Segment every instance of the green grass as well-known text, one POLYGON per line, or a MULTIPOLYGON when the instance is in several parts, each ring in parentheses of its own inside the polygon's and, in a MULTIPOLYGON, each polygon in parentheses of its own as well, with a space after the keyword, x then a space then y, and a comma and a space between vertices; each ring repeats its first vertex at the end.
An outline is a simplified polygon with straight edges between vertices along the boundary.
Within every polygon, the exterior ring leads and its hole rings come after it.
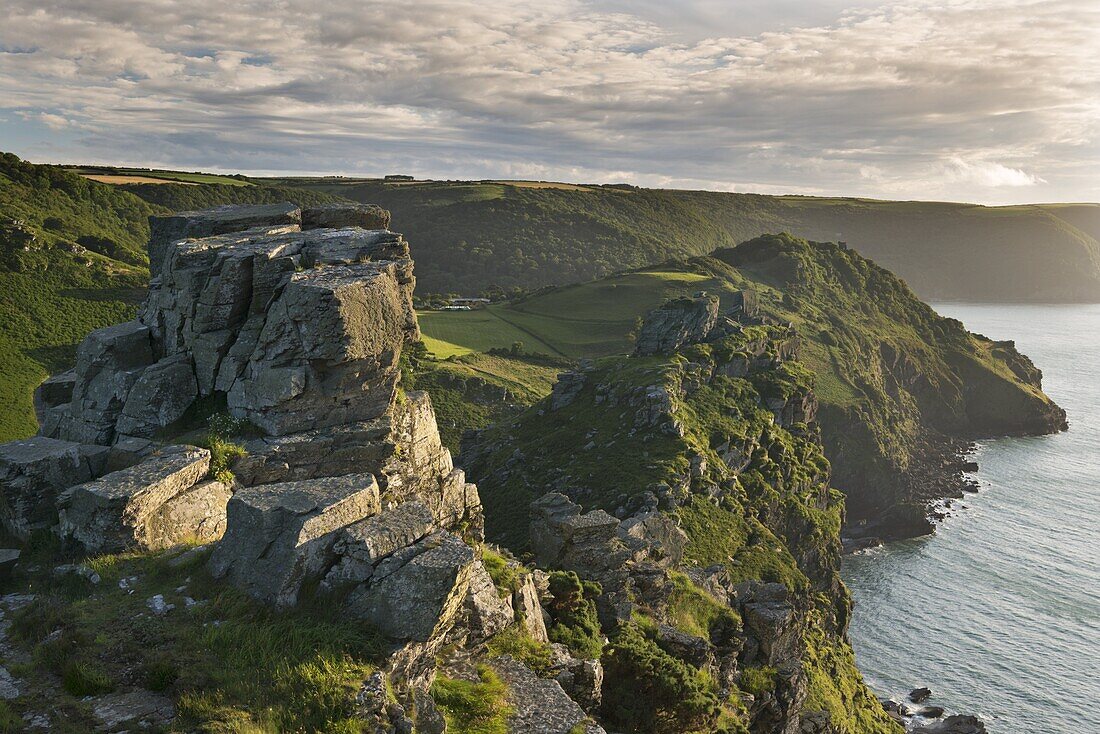
POLYGON ((709 640, 713 629, 718 626, 740 627, 740 617, 728 606, 717 602, 711 595, 694 585, 686 575, 676 572, 671 577, 673 588, 668 600, 667 616, 671 624, 682 632, 709 640))
POLYGON ((426 345, 435 356, 442 358, 511 347, 516 342, 522 342, 525 351, 577 358, 602 356, 630 351, 633 345, 630 337, 638 318, 669 299, 703 290, 713 291, 715 295, 729 295, 734 289, 721 280, 684 270, 659 270, 613 276, 600 281, 555 289, 510 303, 491 305, 485 308, 466 312, 425 311, 418 314, 426 345))
POLYGON ((88 268, 56 260, 49 269, 33 272, 0 272, 0 381, 0 442, 32 435, 37 429, 31 395, 39 383, 51 374, 71 368, 75 360, 76 346, 90 330, 132 318, 141 292, 137 287, 143 280, 143 275, 126 271, 113 273, 106 267, 88 268))
POLYGON ((447 731, 456 734, 507 734, 507 721, 514 711, 507 701, 507 687, 495 672, 484 664, 478 668, 479 682, 438 676, 430 691, 436 703, 444 713, 447 724, 447 731))
MULTIPOLYGON (((171 553, 132 553, 95 558, 88 564, 103 577, 96 587, 78 579, 60 579, 47 575, 8 582, 7 591, 34 591, 36 600, 13 619, 12 640, 42 663, 17 670, 28 691, 17 703, 27 710, 57 711, 54 730, 65 734, 92 730, 94 726, 85 697, 108 690, 121 681, 133 681, 176 699, 179 716, 170 730, 212 732, 359 731, 354 715, 354 693, 383 657, 381 641, 363 624, 322 606, 277 612, 208 577, 201 557, 176 569, 168 563, 171 553), (150 615, 145 600, 158 593, 177 607, 164 616, 150 615), (138 577, 133 595, 118 587, 119 579, 138 577), (64 690, 58 692, 51 671, 61 674, 64 690), (188 608, 184 595, 201 601, 188 608)), ((38 562, 57 563, 45 557, 38 562)))

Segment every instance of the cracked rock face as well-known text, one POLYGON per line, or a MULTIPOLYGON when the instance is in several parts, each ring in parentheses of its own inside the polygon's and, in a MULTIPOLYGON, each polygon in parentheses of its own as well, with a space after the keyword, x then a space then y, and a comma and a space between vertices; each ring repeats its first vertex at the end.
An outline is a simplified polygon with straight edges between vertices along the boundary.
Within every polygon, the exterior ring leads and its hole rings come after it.
POLYGON ((675 299, 652 311, 647 315, 637 337, 635 353, 642 356, 674 352, 685 345, 704 341, 719 323, 719 299, 714 296, 703 296, 675 299))
POLYGON ((32 530, 52 525, 56 519, 55 505, 58 494, 70 486, 91 480, 102 474, 108 455, 107 447, 89 446, 39 436, 23 440, 0 444, 0 489, 4 499, 0 506, 0 519, 7 531, 19 538, 27 538, 32 530))
POLYGON ((207 483, 203 488, 195 488, 209 470, 210 451, 189 446, 171 446, 158 451, 134 466, 111 473, 93 481, 69 488, 58 498, 59 530, 61 538, 76 541, 89 552, 116 552, 132 548, 157 549, 169 547, 192 537, 191 517, 182 503, 193 503, 197 500, 180 497, 191 489, 208 497, 225 496, 226 490, 220 483, 207 483))
POLYGON ((379 512, 380 504, 377 481, 370 473, 262 486, 239 490, 229 502, 227 510, 227 531, 211 557, 209 567, 215 578, 227 577, 236 585, 255 597, 282 606, 295 605, 303 582, 319 578, 334 562, 332 550, 338 531, 349 525, 379 512))
MULTIPOLYGON (((425 696, 438 651, 447 639, 482 641, 514 622, 513 596, 501 597, 470 543, 483 540, 481 499, 441 442, 429 395, 400 390, 399 358, 405 344, 420 338, 412 303, 413 265, 405 239, 387 229, 390 215, 379 207, 349 203, 306 208, 285 204, 230 207, 153 219, 149 250, 153 279, 138 319, 94 332, 81 344, 75 369, 46 381, 35 394, 42 436, 0 446, 0 519, 19 532, 55 524, 62 537, 92 553, 164 548, 184 541, 217 542, 208 562, 211 573, 275 607, 295 605, 302 594, 323 594, 380 631, 397 647, 388 669, 425 696), (222 399, 231 415, 260 429, 233 465, 232 486, 210 479, 211 452, 190 446, 159 446, 165 436, 180 435, 198 400, 215 405, 222 399)), ((534 587, 516 596, 542 639, 547 637, 534 587)))

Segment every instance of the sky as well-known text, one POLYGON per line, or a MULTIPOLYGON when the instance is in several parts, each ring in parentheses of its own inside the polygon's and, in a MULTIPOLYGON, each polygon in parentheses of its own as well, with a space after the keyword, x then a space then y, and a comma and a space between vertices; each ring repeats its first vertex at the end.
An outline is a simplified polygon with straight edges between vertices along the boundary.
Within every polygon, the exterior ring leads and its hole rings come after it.
POLYGON ((964 201, 992 204, 1058 201, 1100 201, 1100 3, 1095 0, 953 0, 896 2, 823 0, 402 0, 2 0, 6 22, 0 25, 0 148, 36 162, 96 163, 266 174, 412 175, 448 179, 520 178, 765 193, 817 194, 964 201))

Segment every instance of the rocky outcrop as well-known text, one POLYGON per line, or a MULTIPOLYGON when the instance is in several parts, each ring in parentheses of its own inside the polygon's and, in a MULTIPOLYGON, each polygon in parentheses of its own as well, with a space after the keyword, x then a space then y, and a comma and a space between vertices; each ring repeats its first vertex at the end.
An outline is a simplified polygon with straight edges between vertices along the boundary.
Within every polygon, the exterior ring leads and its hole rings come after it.
POLYGON ((508 723, 510 734, 572 734, 577 731, 586 734, 604 734, 604 729, 591 721, 585 711, 565 693, 557 681, 540 678, 523 664, 509 657, 505 657, 494 661, 493 666, 509 689, 509 700, 515 710, 508 723))
POLYGON ((242 206, 224 206, 207 210, 182 212, 168 217, 150 217, 151 234, 148 248, 151 274, 154 278, 160 273, 165 253, 172 244, 181 240, 193 238, 202 238, 229 232, 236 232, 258 227, 291 227, 301 223, 302 215, 298 207, 288 202, 270 205, 242 206))
POLYGON ((427 642, 440 639, 455 625, 475 572, 480 566, 472 549, 454 534, 440 531, 392 555, 379 566, 369 581, 359 586, 348 597, 347 604, 351 613, 369 622, 393 640, 404 642, 427 642))
POLYGON ((84 445, 42 437, 33 438, 0 444, 0 490, 3 494, 3 501, 0 505, 0 518, 6 531, 19 538, 27 538, 33 530, 53 527, 57 518, 56 501, 59 493, 71 486, 91 480, 103 473, 109 451, 106 447, 84 445))
POLYGON ((266 485, 239 490, 230 501, 227 510, 227 533, 215 549, 208 566, 216 578, 227 578, 255 597, 282 606, 295 605, 303 583, 320 578, 332 564, 332 548, 339 530, 379 511, 380 504, 377 481, 370 473, 297 482, 266 485))
MULTIPOLYGON (((266 605, 289 608, 307 601, 334 605, 379 633, 389 652, 383 675, 365 681, 355 703, 364 720, 381 731, 441 731, 445 724, 429 693, 439 659, 484 663, 495 636, 520 629, 539 644, 549 640, 540 592, 530 572, 515 587, 499 588, 481 561, 482 509, 477 491, 442 444, 429 395, 401 389, 400 357, 405 346, 420 337, 412 302, 413 266, 405 239, 385 229, 390 216, 378 207, 353 204, 306 208, 278 205, 218 209, 153 219, 149 249, 153 278, 137 319, 93 332, 80 345, 74 370, 44 382, 35 396, 42 436, 0 447, 4 523, 21 534, 52 526, 73 550, 94 553, 163 549, 186 542, 212 543, 208 571, 266 605), (163 442, 194 434, 194 415, 225 410, 210 423, 230 433, 210 436, 211 450, 163 442), (244 445, 227 452, 228 439, 244 445)), ((603 731, 585 722, 600 702, 603 671, 598 661, 575 659, 562 649, 544 679, 517 662, 500 661, 518 710, 511 731, 603 731)), ((608 566, 605 549, 613 547, 612 563, 656 560, 655 545, 675 545, 675 529, 652 517, 622 525, 615 517, 586 514, 567 504, 547 509, 547 537, 557 534, 561 561, 608 566)), ((159 715, 160 703, 135 692, 104 702, 102 719, 121 722, 126 708, 159 715)), ((154 615, 168 614, 174 606, 158 594, 147 602, 154 615)))

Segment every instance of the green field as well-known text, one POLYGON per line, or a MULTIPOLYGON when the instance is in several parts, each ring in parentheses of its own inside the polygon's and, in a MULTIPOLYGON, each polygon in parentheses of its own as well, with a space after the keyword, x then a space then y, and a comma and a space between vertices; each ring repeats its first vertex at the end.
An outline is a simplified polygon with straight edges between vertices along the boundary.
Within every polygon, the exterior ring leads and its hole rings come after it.
POLYGON ((575 358, 599 357, 632 350, 631 334, 639 317, 669 299, 705 290, 719 296, 733 292, 730 283, 695 273, 672 270, 656 270, 619 275, 597 281, 554 289, 516 302, 492 305, 482 309, 464 312, 427 311, 419 314, 421 328, 430 352, 440 358, 498 349, 509 349, 515 342, 523 342, 523 351, 575 358))

